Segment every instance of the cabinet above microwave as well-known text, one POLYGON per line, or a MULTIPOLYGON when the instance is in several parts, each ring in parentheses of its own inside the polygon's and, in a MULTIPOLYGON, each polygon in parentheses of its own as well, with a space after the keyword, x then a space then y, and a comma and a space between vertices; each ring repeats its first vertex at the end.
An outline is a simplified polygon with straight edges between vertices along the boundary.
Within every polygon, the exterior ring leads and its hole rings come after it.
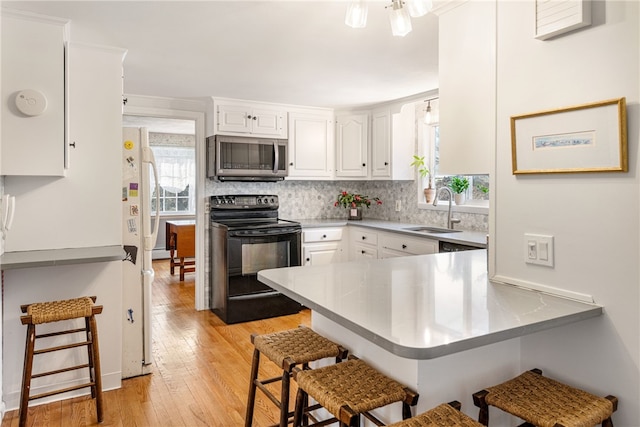
POLYGON ((241 137, 221 135, 207 137, 207 176, 222 181, 275 181, 284 179, 288 173, 287 148, 287 140, 271 138, 241 137))
POLYGON ((287 113, 283 109, 279 109, 269 104, 264 105, 231 100, 227 101, 220 101, 214 100, 214 133, 219 134, 245 136, 252 136, 274 138, 287 138, 287 113))

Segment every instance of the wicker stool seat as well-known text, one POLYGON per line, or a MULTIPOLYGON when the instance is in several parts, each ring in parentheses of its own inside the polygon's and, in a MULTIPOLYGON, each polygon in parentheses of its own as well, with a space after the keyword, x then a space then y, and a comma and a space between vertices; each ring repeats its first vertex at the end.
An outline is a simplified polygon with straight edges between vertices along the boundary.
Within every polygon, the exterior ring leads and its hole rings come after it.
POLYGON ((29 401, 88 387, 91 389, 91 396, 96 399, 97 422, 103 422, 102 389, 97 326, 95 315, 102 312, 103 307, 94 305, 96 297, 92 296, 59 301, 35 303, 21 306, 21 311, 27 315, 21 316, 21 323, 27 326, 27 333, 19 414, 19 423, 21 427, 26 425, 29 401), (35 374, 32 373, 34 356, 81 347, 87 347, 87 363, 35 374), (88 382, 71 386, 65 388, 30 396, 32 378, 33 379, 62 373, 87 368, 90 374, 88 382), (36 325, 69 320, 84 318, 84 327, 65 330, 36 335, 36 325), (35 348, 36 339, 81 333, 85 336, 79 341, 47 348, 35 348))
POLYGON ((400 422, 392 424, 388 427, 483 427, 481 424, 460 411, 462 405, 457 401, 453 401, 448 403, 444 403, 428 411, 416 416, 400 422))
POLYGON ((594 426, 601 423, 603 427, 612 426, 611 415, 617 408, 617 398, 613 396, 599 397, 543 376, 541 370, 534 369, 496 386, 490 387, 473 394, 474 404, 480 408, 479 421, 488 426, 488 406, 494 406, 538 427, 577 427, 594 426))
MULTIPOLYGON (((418 394, 379 372, 361 360, 351 356, 349 360, 334 365, 306 371, 294 371, 298 389, 294 419, 294 427, 300 426, 306 416, 313 418, 309 413, 322 407, 331 413, 335 418, 332 422, 339 421, 341 425, 358 426, 361 414, 379 424, 384 425, 367 412, 395 402, 403 402, 403 420, 411 416, 410 406, 417 404, 418 394), (305 409, 305 402, 309 396, 319 403, 305 409)), ((323 421, 320 425, 326 425, 328 421, 323 421)))
POLYGON ((303 325, 294 329, 260 335, 252 334, 251 339, 254 346, 249 393, 245 421, 245 427, 251 427, 253 419, 256 389, 260 389, 280 410, 280 420, 278 425, 285 427, 293 413, 289 411, 290 379, 294 367, 300 366, 304 369, 309 369, 308 363, 328 358, 335 358, 336 362, 346 358, 347 350, 303 325), (258 379, 259 362, 261 353, 283 370, 282 376, 266 379, 258 379), (281 380, 280 399, 273 395, 266 385, 281 380))

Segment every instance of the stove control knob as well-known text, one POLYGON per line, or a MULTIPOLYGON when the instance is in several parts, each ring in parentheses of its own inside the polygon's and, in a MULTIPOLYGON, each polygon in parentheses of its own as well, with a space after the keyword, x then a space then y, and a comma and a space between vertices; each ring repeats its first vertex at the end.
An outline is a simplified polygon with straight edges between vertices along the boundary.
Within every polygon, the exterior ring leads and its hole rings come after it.
POLYGON ((271 203, 274 204, 275 204, 275 199, 273 198, 271 198, 271 203))
POLYGON ((257 200, 257 204, 261 204, 262 202, 262 200, 258 198, 257 200))

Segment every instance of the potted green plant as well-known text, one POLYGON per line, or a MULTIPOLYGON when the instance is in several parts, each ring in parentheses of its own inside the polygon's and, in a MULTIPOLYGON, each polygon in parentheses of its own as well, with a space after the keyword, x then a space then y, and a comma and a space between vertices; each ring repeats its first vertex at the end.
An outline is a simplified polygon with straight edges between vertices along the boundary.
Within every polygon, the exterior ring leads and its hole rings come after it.
POLYGON ((426 203, 432 203, 434 199, 436 191, 432 186, 431 177, 429 169, 425 166, 424 156, 413 155, 413 162, 409 165, 415 167, 422 178, 427 178, 428 185, 429 186, 423 189, 425 197, 426 203))
POLYGON ((449 185, 449 186, 454 193, 454 200, 457 205, 461 205, 465 203, 465 193, 469 187, 469 181, 467 177, 461 176, 453 176, 449 185))

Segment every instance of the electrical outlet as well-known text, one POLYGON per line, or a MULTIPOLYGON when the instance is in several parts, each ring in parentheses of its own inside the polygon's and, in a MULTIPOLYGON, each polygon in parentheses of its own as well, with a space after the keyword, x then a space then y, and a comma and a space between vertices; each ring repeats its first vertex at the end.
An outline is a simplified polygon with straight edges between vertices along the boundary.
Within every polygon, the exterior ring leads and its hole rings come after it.
POLYGON ((395 211, 397 212, 401 211, 401 200, 396 200, 395 203, 395 211))
POLYGON ((530 234, 524 234, 524 243, 525 247, 524 256, 526 263, 546 266, 550 267, 554 267, 554 247, 553 236, 530 234))

